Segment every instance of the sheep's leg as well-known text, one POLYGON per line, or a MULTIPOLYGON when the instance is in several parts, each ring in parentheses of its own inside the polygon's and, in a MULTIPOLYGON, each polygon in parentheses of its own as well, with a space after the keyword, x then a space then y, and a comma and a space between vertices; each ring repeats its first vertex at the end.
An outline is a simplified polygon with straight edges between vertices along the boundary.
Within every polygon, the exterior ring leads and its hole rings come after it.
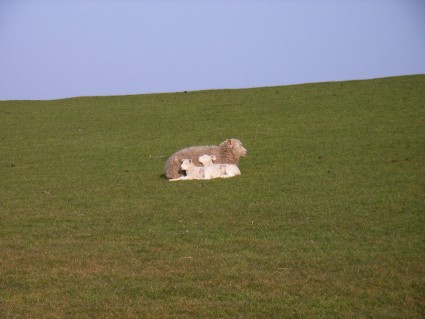
POLYGON ((220 177, 222 178, 226 178, 231 177, 227 175, 227 168, 226 164, 220 164, 220 169, 221 173, 220 177))
POLYGON ((220 177, 225 178, 235 177, 237 175, 234 172, 226 167, 224 174, 220 177))
POLYGON ((226 172, 226 176, 228 177, 232 177, 237 176, 232 172, 226 172))
POLYGON ((205 169, 203 167, 199 169, 198 173, 198 177, 200 177, 197 179, 210 179, 209 175, 205 173, 205 169))
POLYGON ((169 179, 169 181, 176 181, 189 179, 185 176, 181 176, 181 177, 173 179, 169 179))
POLYGON ((203 170, 203 171, 202 175, 203 174, 201 179, 211 179, 212 177, 210 173, 209 172, 205 172, 205 170, 203 170))

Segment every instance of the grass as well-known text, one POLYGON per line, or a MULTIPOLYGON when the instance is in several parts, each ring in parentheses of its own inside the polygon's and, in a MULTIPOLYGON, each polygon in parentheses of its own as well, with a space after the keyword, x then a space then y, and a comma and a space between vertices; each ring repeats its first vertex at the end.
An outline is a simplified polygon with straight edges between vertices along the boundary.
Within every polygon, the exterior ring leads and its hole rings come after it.
POLYGON ((109 97, 87 97, 49 101, 2 101, 0 105, 0 317, 9 318, 424 318, 425 311, 425 75, 360 81, 310 84, 282 87, 109 97), (241 176, 224 180, 169 182, 160 176, 167 157, 180 148, 192 145, 217 144, 229 137, 241 138, 250 155, 240 161, 241 176))

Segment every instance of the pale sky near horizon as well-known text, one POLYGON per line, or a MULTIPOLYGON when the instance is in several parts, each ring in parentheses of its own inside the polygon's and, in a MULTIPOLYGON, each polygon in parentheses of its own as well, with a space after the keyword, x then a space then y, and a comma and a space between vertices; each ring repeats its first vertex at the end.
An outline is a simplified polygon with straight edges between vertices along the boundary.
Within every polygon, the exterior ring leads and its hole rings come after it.
POLYGON ((208 0, 159 0, 155 1, 117 0, 0 0, 0 100, 51 99, 85 96, 137 94, 231 88, 243 88, 286 85, 315 82, 352 80, 425 73, 425 0, 208 0))

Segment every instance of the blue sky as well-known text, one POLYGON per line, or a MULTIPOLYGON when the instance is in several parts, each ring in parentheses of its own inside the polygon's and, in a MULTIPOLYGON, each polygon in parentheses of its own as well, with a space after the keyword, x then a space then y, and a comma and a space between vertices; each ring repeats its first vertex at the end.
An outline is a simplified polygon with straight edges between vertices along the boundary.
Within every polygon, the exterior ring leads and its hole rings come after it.
POLYGON ((242 88, 285 85, 313 82, 351 80, 413 74, 425 74, 425 0, 291 0, 285 1, 269 0, 157 0, 153 1, 115 0, 0 0, 0 100, 21 99, 52 99, 83 96, 138 94, 228 88, 242 88))

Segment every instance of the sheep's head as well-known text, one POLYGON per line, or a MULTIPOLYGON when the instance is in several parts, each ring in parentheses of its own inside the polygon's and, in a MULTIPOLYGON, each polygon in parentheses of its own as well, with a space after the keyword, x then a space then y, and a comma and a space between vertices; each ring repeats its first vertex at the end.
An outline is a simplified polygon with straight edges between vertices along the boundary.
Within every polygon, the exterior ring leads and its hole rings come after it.
POLYGON ((182 170, 186 170, 193 166, 193 163, 191 159, 183 159, 181 164, 181 168, 182 170))
POLYGON ((240 156, 247 156, 248 152, 243 146, 242 142, 240 140, 236 139, 228 139, 224 142, 226 145, 226 146, 232 149, 234 153, 240 156))
POLYGON ((198 158, 198 160, 201 164, 205 166, 210 165, 214 162, 213 161, 217 159, 215 155, 210 155, 204 154, 198 158))

